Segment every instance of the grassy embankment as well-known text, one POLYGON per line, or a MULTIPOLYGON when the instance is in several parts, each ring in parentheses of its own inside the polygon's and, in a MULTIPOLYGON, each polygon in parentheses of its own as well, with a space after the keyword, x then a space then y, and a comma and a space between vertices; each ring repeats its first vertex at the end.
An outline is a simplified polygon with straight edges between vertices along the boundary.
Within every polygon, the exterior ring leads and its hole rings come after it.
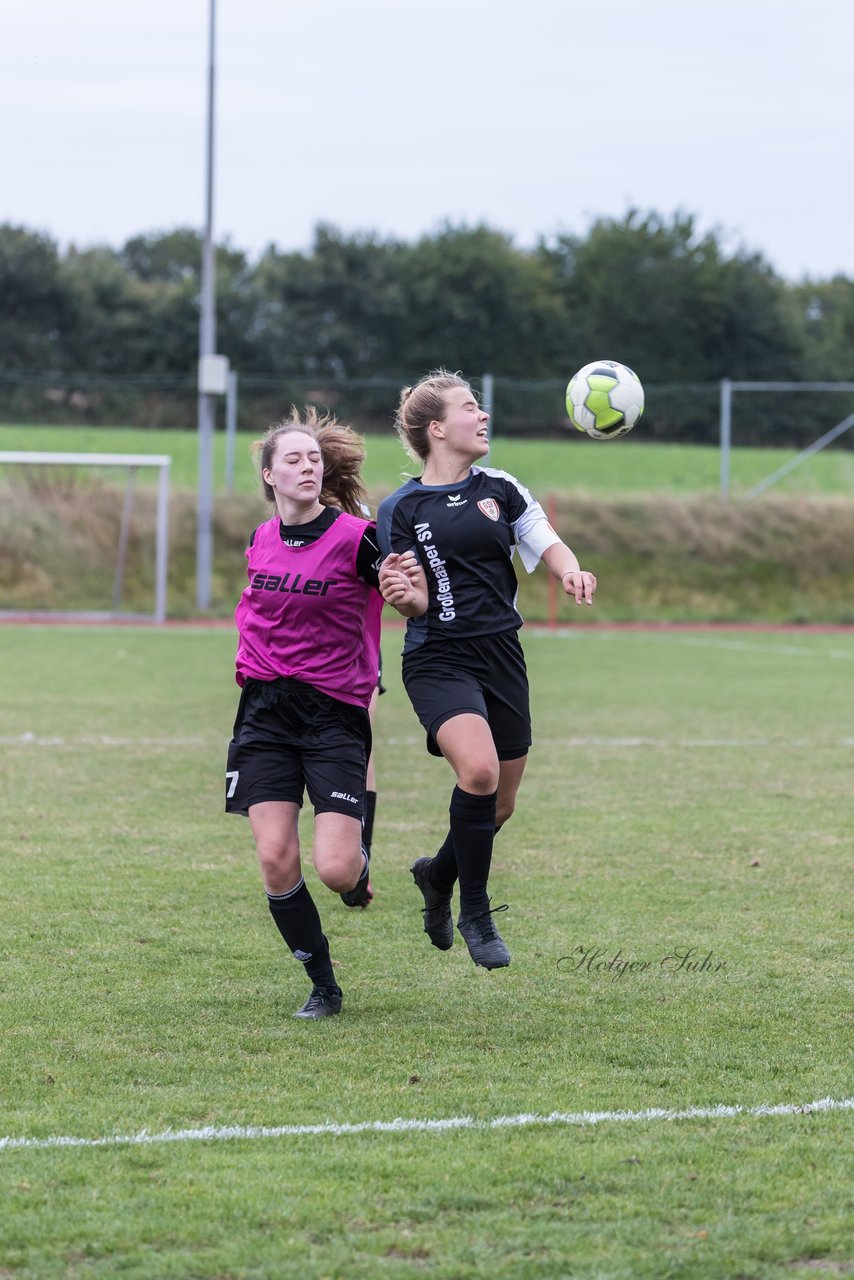
MULTIPOLYGON (((556 527, 601 580, 596 606, 582 620, 676 620, 794 622, 854 622, 854 503, 854 454, 841 450, 816 456, 763 498, 743 502, 739 496, 788 458, 782 451, 735 450, 732 467, 734 501, 723 501, 717 493, 719 458, 717 449, 624 441, 608 446, 586 441, 508 441, 497 439, 489 462, 517 474, 545 502, 553 498, 556 527)), ((0 606, 7 608, 109 608, 122 492, 99 475, 34 471, 13 473, 0 514, 0 606)), ((195 433, 2 426, 0 447, 130 452, 168 452, 173 458, 173 492, 171 508, 169 608, 174 617, 193 614, 195 590, 195 433)), ((236 449, 235 492, 217 501, 213 596, 215 613, 228 614, 243 584, 243 550, 248 533, 268 512, 259 499, 245 436, 236 449)), ((135 499, 136 522, 125 579, 124 608, 147 610, 151 608, 153 492, 141 479, 135 499)), ((374 503, 399 483, 402 470, 415 473, 392 435, 368 438, 367 479, 374 503)), ((531 619, 547 616, 547 577, 542 569, 521 584, 520 605, 531 619)), ((216 467, 220 490, 224 473, 224 440, 219 437, 216 467)), ((582 619, 575 607, 561 601, 560 617, 582 619)))

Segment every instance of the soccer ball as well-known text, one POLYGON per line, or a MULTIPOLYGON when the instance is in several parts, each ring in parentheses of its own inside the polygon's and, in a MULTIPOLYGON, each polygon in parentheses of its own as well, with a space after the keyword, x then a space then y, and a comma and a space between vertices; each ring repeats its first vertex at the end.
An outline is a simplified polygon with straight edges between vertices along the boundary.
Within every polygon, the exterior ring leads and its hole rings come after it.
POLYGON ((573 426, 595 439, 604 440, 615 439, 628 433, 636 424, 642 415, 644 406, 644 391, 639 378, 629 367, 611 360, 599 360, 587 364, 572 377, 566 389, 566 409, 573 426))

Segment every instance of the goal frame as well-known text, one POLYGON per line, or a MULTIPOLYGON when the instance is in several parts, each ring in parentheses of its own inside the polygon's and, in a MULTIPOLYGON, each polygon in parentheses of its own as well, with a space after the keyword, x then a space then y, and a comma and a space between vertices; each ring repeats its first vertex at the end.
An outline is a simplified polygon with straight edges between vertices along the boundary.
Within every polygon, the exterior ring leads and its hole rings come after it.
MULTIPOLYGON (((789 392, 793 393, 810 392, 854 392, 854 382, 734 381, 726 378, 721 380, 720 387, 719 433, 720 437, 720 493, 723 498, 730 498, 730 467, 732 427, 732 398, 734 392, 789 392)), ((746 501, 766 491, 786 475, 854 426, 854 413, 849 415, 802 450, 786 463, 757 484, 744 495, 746 501)))
MULTIPOLYGON (((168 533, 171 455, 33 451, 0 451, 0 465, 48 465, 123 468, 128 470, 131 484, 137 468, 154 468, 158 470, 155 544, 155 606, 152 614, 121 614, 116 610, 66 612, 51 610, 32 611, 0 609, 0 615, 7 618, 40 617, 61 620, 150 621, 160 625, 167 620, 168 533)), ((126 498, 120 541, 120 557, 124 540, 129 512, 126 498)), ((117 570, 123 568, 120 560, 117 570)))

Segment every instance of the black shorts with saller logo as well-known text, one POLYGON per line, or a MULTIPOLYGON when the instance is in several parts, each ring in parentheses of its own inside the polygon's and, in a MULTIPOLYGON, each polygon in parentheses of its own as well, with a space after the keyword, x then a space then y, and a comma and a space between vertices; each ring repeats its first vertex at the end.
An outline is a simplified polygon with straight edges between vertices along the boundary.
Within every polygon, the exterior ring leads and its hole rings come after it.
POLYGON ((227 758, 225 811, 246 816, 250 805, 270 801, 284 801, 302 805, 305 788, 316 813, 338 812, 362 819, 367 761, 371 750, 371 729, 367 709, 341 702, 297 680, 282 678, 266 683, 250 678, 243 687, 227 758))
POLYGON ((499 760, 516 759, 526 755, 532 742, 527 671, 522 648, 516 630, 495 635, 457 639, 443 638, 435 644, 430 640, 404 654, 402 669, 403 682, 414 709, 427 733, 427 749, 433 755, 442 755, 434 735, 445 722, 459 714, 470 713, 481 715, 489 723, 499 760))

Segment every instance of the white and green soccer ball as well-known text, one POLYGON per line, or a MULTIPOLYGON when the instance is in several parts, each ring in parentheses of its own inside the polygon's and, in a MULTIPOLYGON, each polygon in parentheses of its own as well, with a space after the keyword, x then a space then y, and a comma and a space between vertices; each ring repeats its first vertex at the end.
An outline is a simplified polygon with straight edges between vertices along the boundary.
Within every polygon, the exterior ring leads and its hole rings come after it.
POLYGON ((638 376, 627 366, 611 360, 599 360, 587 364, 572 377, 566 389, 566 409, 571 422, 577 429, 598 440, 611 440, 628 434, 639 420, 644 410, 644 391, 638 376))

